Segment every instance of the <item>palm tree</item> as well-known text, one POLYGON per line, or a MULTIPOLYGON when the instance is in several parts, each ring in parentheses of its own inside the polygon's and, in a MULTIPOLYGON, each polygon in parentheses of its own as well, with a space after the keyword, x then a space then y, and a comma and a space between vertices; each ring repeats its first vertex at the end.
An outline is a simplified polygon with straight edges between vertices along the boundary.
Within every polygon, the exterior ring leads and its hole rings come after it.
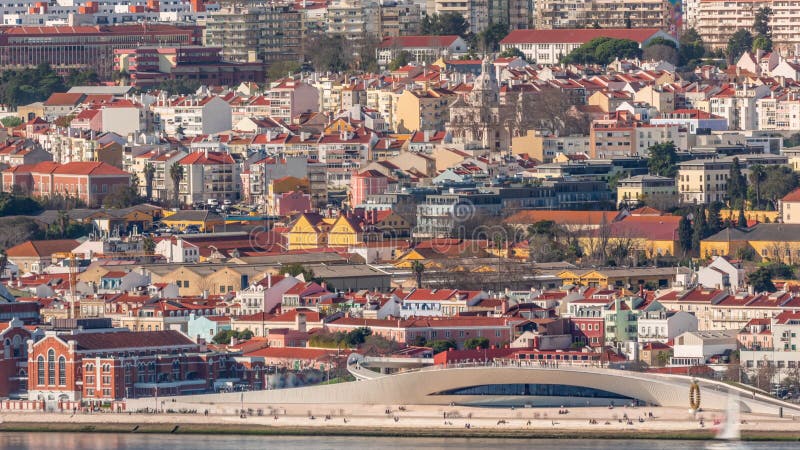
POLYGON ((759 164, 754 164, 750 169, 750 181, 755 187, 756 197, 756 201, 753 209, 760 209, 760 184, 765 180, 766 174, 764 166, 759 164))
POLYGON ((177 161, 172 164, 169 171, 169 175, 173 183, 174 191, 174 204, 175 208, 179 208, 179 189, 180 183, 184 177, 184 168, 177 161))
POLYGON ((154 166, 150 163, 146 163, 144 169, 144 173, 146 188, 146 197, 149 202, 152 198, 153 184, 153 180, 155 172, 154 166))
POLYGON ((422 275, 425 270, 425 265, 418 261, 413 261, 411 265, 412 271, 415 273, 416 279, 417 288, 421 288, 422 279, 422 275))

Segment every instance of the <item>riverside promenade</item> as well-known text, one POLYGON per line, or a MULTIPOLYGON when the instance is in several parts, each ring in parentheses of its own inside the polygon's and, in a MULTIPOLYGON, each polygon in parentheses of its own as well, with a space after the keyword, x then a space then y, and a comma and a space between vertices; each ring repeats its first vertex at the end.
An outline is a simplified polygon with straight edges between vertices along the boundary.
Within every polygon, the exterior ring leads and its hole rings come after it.
MULTIPOLYGON (((415 436, 604 437, 711 438, 717 423, 722 419, 720 412, 699 412, 695 414, 676 408, 649 407, 519 408, 492 408, 397 405, 375 406, 347 405, 266 405, 259 411, 244 404, 244 414, 238 409, 216 414, 202 412, 114 413, 108 412, 80 413, 64 412, 43 413, 7 411, 0 414, 0 431, 74 431, 214 433, 275 434, 322 434, 415 436)), ((800 439, 800 417, 779 417, 753 414, 742 414, 741 428, 744 438, 767 439, 800 439)))

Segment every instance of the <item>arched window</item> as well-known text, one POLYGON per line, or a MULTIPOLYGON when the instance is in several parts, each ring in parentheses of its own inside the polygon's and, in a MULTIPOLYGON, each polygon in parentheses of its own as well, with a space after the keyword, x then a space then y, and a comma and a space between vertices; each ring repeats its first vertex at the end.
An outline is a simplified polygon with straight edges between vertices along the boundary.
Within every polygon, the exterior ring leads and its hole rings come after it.
POLYGON ((45 362, 44 357, 40 355, 37 360, 38 385, 44 385, 45 379, 45 362))
POLYGON ((65 386, 66 384, 66 360, 64 356, 60 356, 58 362, 59 367, 58 368, 59 385, 61 386, 65 386))
POLYGON ((13 354, 15 358, 18 358, 25 355, 22 339, 19 335, 15 335, 13 338, 13 354))
POLYGON ((48 352, 48 358, 47 356, 48 362, 47 375, 48 385, 55 385, 55 352, 52 348, 48 352))
POLYGON ((9 339, 5 339, 4 344, 3 342, 4 352, 4 359, 10 359, 11 351, 11 342, 9 339))

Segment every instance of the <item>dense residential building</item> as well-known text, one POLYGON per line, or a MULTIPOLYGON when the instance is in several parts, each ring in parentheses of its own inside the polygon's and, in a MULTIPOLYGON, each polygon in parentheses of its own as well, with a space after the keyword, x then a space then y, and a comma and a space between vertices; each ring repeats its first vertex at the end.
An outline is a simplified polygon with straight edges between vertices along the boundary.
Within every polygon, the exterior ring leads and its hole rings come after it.
POLYGON ((635 207, 640 205, 648 199, 661 197, 666 198, 677 198, 677 190, 674 178, 655 176, 657 175, 636 175, 638 176, 629 177, 618 181, 617 188, 617 207, 624 206, 635 207))
POLYGON ((139 47, 132 49, 120 49, 114 51, 115 57, 114 70, 130 77, 131 85, 143 88, 157 86, 167 80, 194 80, 210 85, 236 85, 245 81, 264 82, 264 65, 258 62, 222 62, 222 49, 217 47, 185 46, 171 48, 161 47, 139 47))
POLYGON ((641 0, 627 1, 621 4, 613 0, 593 0, 587 1, 565 0, 544 0, 536 2, 535 13, 535 28, 540 29, 571 28, 590 28, 596 24, 600 28, 658 28, 666 30, 670 28, 672 19, 669 13, 670 3, 666 0, 641 0))
POLYGON ((330 35, 336 35, 341 36, 349 40, 361 40, 368 36, 376 36, 380 35, 380 27, 381 15, 379 2, 372 0, 334 0, 328 5, 327 12, 327 33, 330 35))
POLYGON ((795 52, 800 40, 794 31, 795 27, 794 23, 799 19, 798 14, 800 2, 794 0, 788 1, 762 0, 699 0, 696 15, 692 20, 705 45, 715 49, 724 49, 731 35, 738 29, 746 29, 752 31, 756 12, 763 7, 771 8, 773 13, 768 20, 775 49, 784 52, 795 52))

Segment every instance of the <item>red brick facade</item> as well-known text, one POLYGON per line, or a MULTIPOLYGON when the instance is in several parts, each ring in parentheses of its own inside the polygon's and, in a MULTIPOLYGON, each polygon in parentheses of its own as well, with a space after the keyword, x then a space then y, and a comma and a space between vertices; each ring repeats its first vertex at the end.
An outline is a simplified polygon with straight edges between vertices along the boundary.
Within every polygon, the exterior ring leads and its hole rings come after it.
POLYGON ((215 379, 227 378, 232 368, 226 355, 201 352, 201 347, 179 332, 173 331, 139 332, 118 331, 114 332, 80 333, 67 335, 49 334, 31 346, 30 356, 28 360, 28 387, 30 399, 45 401, 52 409, 60 401, 89 401, 106 402, 142 396, 187 394, 193 392, 203 392, 213 388, 215 379))
POLYGON ((28 355, 27 342, 33 334, 18 320, 13 320, 8 323, 0 324, 0 381, 0 397, 17 396, 27 391, 28 355))
POLYGON ((37 197, 49 197, 55 195, 80 199, 88 206, 93 207, 100 206, 107 195, 119 188, 130 186, 130 174, 103 162, 73 162, 62 165, 54 162, 43 162, 30 166, 17 166, 3 172, 2 177, 3 191, 8 192, 19 191, 37 197))

